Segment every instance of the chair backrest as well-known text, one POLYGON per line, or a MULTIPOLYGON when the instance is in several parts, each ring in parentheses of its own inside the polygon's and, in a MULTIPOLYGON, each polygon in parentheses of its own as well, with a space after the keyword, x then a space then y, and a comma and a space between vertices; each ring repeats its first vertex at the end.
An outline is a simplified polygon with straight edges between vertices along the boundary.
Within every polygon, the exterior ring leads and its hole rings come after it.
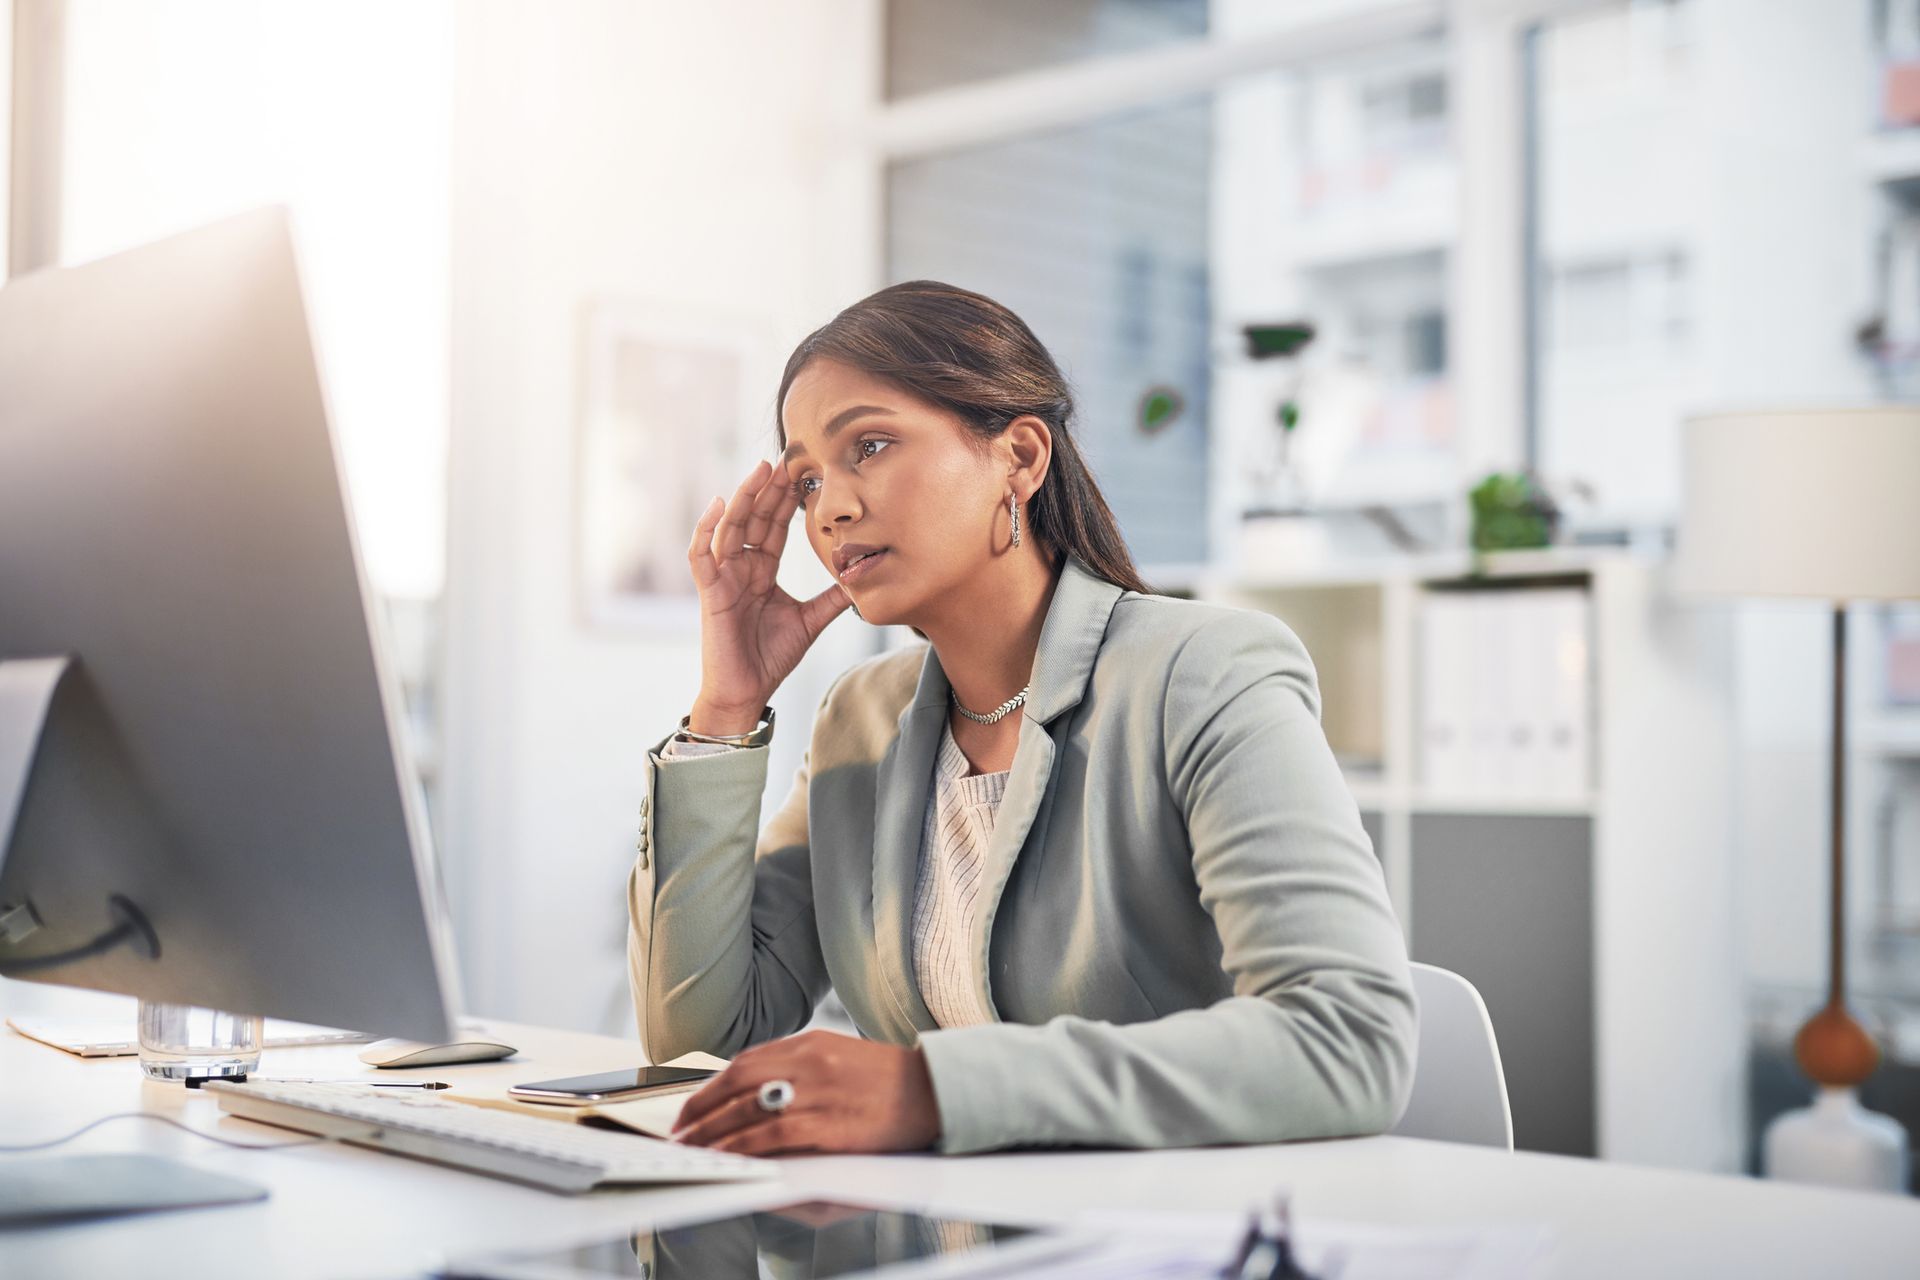
POLYGON ((1455 972, 1415 961, 1411 966, 1419 1013, 1418 1052, 1414 1083, 1407 1106, 1390 1132, 1397 1135, 1514 1149, 1511 1114, 1495 1032, 1483 1000, 1472 984, 1455 972))

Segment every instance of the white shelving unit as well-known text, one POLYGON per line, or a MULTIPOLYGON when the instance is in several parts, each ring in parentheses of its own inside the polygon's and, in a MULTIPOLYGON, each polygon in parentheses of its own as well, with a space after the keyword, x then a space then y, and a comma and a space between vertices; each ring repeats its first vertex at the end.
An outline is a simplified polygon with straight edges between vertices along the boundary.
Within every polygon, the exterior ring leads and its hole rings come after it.
POLYGON ((1730 619, 1724 611, 1677 601, 1663 589, 1664 565, 1624 551, 1555 551, 1493 554, 1478 567, 1466 553, 1336 565, 1297 575, 1211 576, 1195 584, 1198 597, 1274 613, 1298 632, 1315 661, 1323 696, 1323 723, 1373 837, 1415 958, 1459 970, 1481 989, 1501 1038, 1519 1146, 1672 1167, 1734 1171, 1741 1167, 1744 1136, 1738 1080, 1744 1047, 1737 959, 1731 813, 1730 619), (1590 602, 1592 789, 1583 795, 1447 794, 1425 788, 1417 770, 1423 597, 1439 591, 1544 589, 1582 589, 1590 602))

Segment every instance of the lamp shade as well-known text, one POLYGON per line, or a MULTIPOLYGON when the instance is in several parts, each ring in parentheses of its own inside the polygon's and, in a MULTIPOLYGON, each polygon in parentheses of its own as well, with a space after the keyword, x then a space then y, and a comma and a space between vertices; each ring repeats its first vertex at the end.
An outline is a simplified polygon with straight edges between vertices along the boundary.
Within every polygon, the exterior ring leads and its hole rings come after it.
POLYGON ((1920 599, 1920 406, 1885 406, 1718 413, 1695 415, 1684 424, 1682 507, 1675 584, 1683 591, 1723 594, 1859 599, 1920 599))

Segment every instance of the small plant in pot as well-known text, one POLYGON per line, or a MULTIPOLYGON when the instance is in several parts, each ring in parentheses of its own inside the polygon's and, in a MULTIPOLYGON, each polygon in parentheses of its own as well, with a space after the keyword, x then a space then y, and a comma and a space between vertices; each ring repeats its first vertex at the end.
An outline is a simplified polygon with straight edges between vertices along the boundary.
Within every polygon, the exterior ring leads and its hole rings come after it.
POLYGON ((1472 516, 1470 546, 1477 553, 1505 550, 1541 548, 1551 545, 1560 520, 1560 511, 1551 497, 1529 473, 1492 473, 1468 492, 1472 516))

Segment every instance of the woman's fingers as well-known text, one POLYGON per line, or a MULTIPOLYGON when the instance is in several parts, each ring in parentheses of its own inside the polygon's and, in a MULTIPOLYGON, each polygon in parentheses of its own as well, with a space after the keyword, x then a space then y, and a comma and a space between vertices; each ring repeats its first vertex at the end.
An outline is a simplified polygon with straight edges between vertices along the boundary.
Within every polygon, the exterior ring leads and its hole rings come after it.
POLYGON ((781 1078, 780 1070, 762 1066, 762 1061, 776 1045, 784 1048, 786 1041, 775 1041, 745 1050, 717 1075, 689 1097, 683 1105, 675 1124, 676 1131, 689 1126, 738 1097, 756 1097, 758 1088, 769 1079, 781 1078))
POLYGON ((673 1123, 671 1133, 677 1139, 683 1131, 691 1127, 701 1119, 729 1101, 734 1095, 721 1076, 711 1080, 690 1095, 683 1103, 673 1123))
POLYGON ((689 561, 697 585, 703 588, 711 584, 717 571, 711 552, 715 529, 725 509, 721 498, 716 495, 704 509, 694 531, 689 548, 689 561))
POLYGON ((741 544, 750 540, 745 533, 747 519, 755 498, 764 484, 770 464, 763 460, 757 464, 737 489, 716 531, 713 545, 716 561, 723 565, 740 553, 741 544))
POLYGON ((757 467, 737 488, 728 502, 714 533, 712 551, 716 563, 724 565, 736 554, 743 539, 740 528, 744 512, 744 501, 755 485, 758 475, 757 467))
POLYGON ((788 535, 793 523, 793 514, 800 504, 800 499, 782 475, 779 479, 780 497, 769 518, 769 527, 762 546, 777 562, 783 554, 788 535))
POLYGON ((770 527, 763 547, 778 560, 783 553, 788 534, 793 522, 793 514, 800 504, 800 498, 783 476, 781 482, 782 496, 770 519, 770 527))
POLYGON ((767 542, 774 524, 774 514, 784 501, 788 484, 783 473, 775 469, 755 495, 744 529, 745 542, 762 550, 767 549, 767 542))
POLYGON ((770 1117, 758 1104, 758 1093, 757 1089, 736 1095, 683 1128, 676 1128, 673 1134, 674 1140, 691 1145, 707 1145, 742 1128, 770 1117))
POLYGON ((852 603, 851 598, 843 586, 836 583, 804 602, 801 607, 801 614, 804 627, 810 638, 815 638, 852 603))
POLYGON ((765 1156, 819 1151, 818 1127, 810 1117, 797 1117, 789 1112, 740 1129, 713 1143, 714 1150, 752 1156, 765 1156))

